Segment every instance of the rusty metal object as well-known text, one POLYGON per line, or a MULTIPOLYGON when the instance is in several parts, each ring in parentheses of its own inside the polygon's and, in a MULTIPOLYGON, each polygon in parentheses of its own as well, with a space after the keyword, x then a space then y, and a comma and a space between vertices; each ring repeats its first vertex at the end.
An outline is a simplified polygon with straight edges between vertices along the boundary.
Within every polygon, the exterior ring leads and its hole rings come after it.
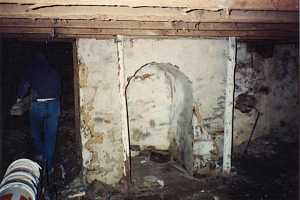
POLYGON ((259 118, 261 114, 262 113, 258 111, 257 114, 254 125, 253 126, 250 136, 244 151, 243 155, 247 154, 247 151, 251 141, 254 134, 257 123, 259 118))

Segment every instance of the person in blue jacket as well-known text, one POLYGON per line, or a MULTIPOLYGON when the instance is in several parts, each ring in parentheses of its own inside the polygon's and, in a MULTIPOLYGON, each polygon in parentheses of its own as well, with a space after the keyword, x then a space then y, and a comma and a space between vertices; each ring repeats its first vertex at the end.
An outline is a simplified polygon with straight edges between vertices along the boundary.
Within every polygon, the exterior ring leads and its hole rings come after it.
POLYGON ((57 131, 58 129, 58 122, 60 114, 61 79, 59 73, 51 67, 45 56, 41 53, 37 53, 32 62, 26 69, 19 87, 17 95, 18 96, 17 103, 31 91, 32 101, 30 112, 31 133, 32 133, 36 159, 46 161, 47 167, 47 171, 51 174, 53 167, 53 161, 55 149, 57 131))

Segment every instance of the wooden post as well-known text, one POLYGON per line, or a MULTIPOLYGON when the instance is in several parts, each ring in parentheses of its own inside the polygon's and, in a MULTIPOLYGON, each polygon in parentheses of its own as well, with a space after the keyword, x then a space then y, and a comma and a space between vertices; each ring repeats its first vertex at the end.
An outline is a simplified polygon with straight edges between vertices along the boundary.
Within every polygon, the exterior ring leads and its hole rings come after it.
POLYGON ((126 85, 125 73, 124 64, 124 59, 123 55, 124 47, 124 41, 123 36, 118 35, 117 38, 117 47, 118 59, 119 71, 118 69, 119 75, 119 88, 121 104, 121 113, 122 141, 123 145, 124 161, 124 174, 128 181, 128 185, 129 185, 131 180, 131 176, 130 149, 129 126, 128 117, 127 99, 126 94, 126 89, 125 91, 126 85))
POLYGON ((229 174, 231 169, 231 160, 232 146, 233 124, 233 120, 234 98, 234 79, 236 60, 236 38, 234 37, 229 37, 228 47, 229 49, 229 53, 227 65, 226 74, 225 102, 224 123, 224 140, 223 161, 223 173, 225 174, 229 174))
MULTIPOLYGON (((73 88, 74 94, 74 98, 75 120, 75 131, 76 137, 75 135, 76 142, 76 146, 77 144, 79 148, 81 152, 83 148, 82 145, 81 132, 80 128, 81 128, 80 122, 81 124, 80 117, 80 89, 79 72, 78 57, 78 53, 77 55, 78 48, 77 43, 78 45, 78 39, 74 40, 71 40, 72 44, 72 48, 73 52, 72 57, 73 55, 73 82, 74 90, 73 88)), ((85 179, 84 178, 84 174, 83 165, 81 165, 82 167, 80 172, 79 177, 82 183, 84 183, 85 179)), ((83 160, 83 158, 82 151, 80 155, 81 163, 83 160)))
POLYGON ((3 137, 3 120, 2 116, 3 112, 2 107, 2 98, 3 98, 2 94, 3 88, 2 83, 3 85, 2 76, 3 60, 2 52, 3 54, 2 47, 2 38, 0 35, 0 177, 2 174, 2 169, 3 165, 2 158, 3 149, 2 145, 3 137))

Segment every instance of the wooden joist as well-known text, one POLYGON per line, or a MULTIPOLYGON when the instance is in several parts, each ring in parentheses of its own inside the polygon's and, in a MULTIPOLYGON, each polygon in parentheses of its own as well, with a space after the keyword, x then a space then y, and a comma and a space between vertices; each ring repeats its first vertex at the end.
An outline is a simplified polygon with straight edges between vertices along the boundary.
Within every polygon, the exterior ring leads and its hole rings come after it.
POLYGON ((299 9, 299 5, 298 0, 226 0, 184 0, 146 0, 142 1, 138 0, 71 0, 73 1, 67 0, 0 0, 0 3, 19 4, 26 4, 31 5, 31 9, 37 9, 45 7, 62 6, 68 6, 72 5, 79 6, 109 6, 130 7, 134 8, 141 7, 154 7, 177 8, 186 8, 189 10, 197 9, 214 10, 226 9, 233 10, 231 9, 244 10, 257 10, 296 11, 299 9))
POLYGON ((299 36, 297 32, 285 31, 241 31, 219 30, 221 31, 211 30, 208 31, 204 30, 152 30, 130 29, 108 29, 86 28, 37 28, 15 27, 0 27, 0 33, 5 35, 6 34, 48 34, 49 37, 63 37, 67 38, 76 35, 79 37, 85 37, 117 35, 136 36, 176 36, 199 37, 219 37, 234 36, 240 38, 277 38, 281 39, 284 38, 295 39, 299 36))
POLYGON ((92 37, 105 37, 113 35, 140 36, 181 36, 198 37, 202 36, 215 37, 262 38, 297 38, 298 32, 299 16, 299 12, 292 8, 299 6, 294 0, 250 0, 246 1, 238 0, 224 1, 224 0, 204 1, 192 0, 188 1, 170 0, 143 1, 131 0, 114 1, 106 0, 56 0, 52 1, 48 0, 0 0, 0 34, 23 34, 48 35, 51 37, 69 37, 73 36, 92 37), (215 9, 207 9, 202 6, 214 8, 215 9))
POLYGON ((209 30, 211 31, 199 30, 150 30, 128 29, 89 29, 67 28, 69 29, 62 28, 58 28, 54 30, 56 34, 66 34, 64 35, 72 34, 79 34, 83 35, 87 34, 102 35, 127 35, 131 36, 138 35, 136 36, 150 35, 157 36, 155 35, 168 36, 206 36, 219 37, 234 36, 238 37, 257 36, 289 36, 293 37, 298 35, 294 32, 284 31, 228 31, 230 30, 221 31, 209 30))
POLYGON ((31 5, 7 4, 0 4, 0 18, 28 18, 37 19, 41 18, 48 19, 84 19, 91 20, 96 19, 105 21, 107 20, 114 21, 172 21, 195 22, 218 22, 251 23, 289 23, 298 21, 298 12, 270 11, 248 11, 234 10, 230 12, 223 10, 214 11, 198 10, 192 10, 188 12, 184 9, 170 8, 151 8, 153 7, 145 8, 116 7, 86 6, 65 6, 45 7, 35 10, 31 10, 31 5))
POLYGON ((4 27, 9 28, 9 27, 20 28, 24 27, 31 28, 74 28, 109 29, 125 29, 148 30, 196 30, 207 31, 211 30, 220 31, 228 30, 233 31, 297 31, 299 27, 298 23, 232 23, 226 22, 222 23, 202 22, 159 22, 137 21, 112 21, 90 20, 62 20, 40 19, 35 20, 27 19, 6 19, 0 18, 0 27, 4 27))
POLYGON ((66 20, 44 19, 38 19, 34 20, 30 19, 12 19, 0 18, 0 34, 45 34, 51 37, 71 37, 75 35, 84 37, 95 36, 123 35, 130 36, 181 36, 198 37, 202 36, 211 37, 223 37, 234 36, 240 38, 281 38, 297 38, 299 26, 298 23, 230 23, 194 22, 160 22, 138 21, 112 21, 90 20, 66 20))

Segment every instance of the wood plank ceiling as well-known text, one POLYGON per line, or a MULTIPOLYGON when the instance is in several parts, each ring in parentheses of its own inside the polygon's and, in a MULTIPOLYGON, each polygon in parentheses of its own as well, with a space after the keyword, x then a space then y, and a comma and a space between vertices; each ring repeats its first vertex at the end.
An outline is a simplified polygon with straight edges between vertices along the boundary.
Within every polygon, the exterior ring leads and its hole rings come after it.
POLYGON ((116 35, 143 36, 190 36, 197 37, 201 36, 212 37, 218 37, 235 36, 242 39, 278 39, 297 40, 299 31, 299 5, 298 0, 143 0, 54 0, 0 0, 0 34, 7 36, 13 35, 63 38, 86 37, 112 37, 116 35))

